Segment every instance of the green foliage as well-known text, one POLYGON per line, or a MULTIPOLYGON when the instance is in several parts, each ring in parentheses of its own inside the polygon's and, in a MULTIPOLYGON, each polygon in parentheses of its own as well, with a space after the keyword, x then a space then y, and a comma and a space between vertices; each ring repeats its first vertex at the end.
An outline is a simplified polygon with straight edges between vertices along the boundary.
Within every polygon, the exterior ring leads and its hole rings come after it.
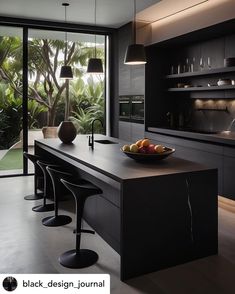
POLYGON ((0 105, 2 120, 0 127, 4 132, 1 137, 1 144, 2 148, 7 149, 9 148, 19 140, 19 135, 22 128, 22 105, 19 97, 16 99, 9 99, 5 105, 0 105))
POLYGON ((28 100, 28 128, 31 129, 35 128, 39 128, 38 117, 40 113, 47 112, 47 108, 45 106, 41 105, 37 102, 34 100, 28 100))
MULTIPOLYGON (((47 112, 47 125, 51 125, 58 124, 63 118, 63 111, 66 101, 66 83, 58 79, 58 73, 65 60, 60 57, 65 55, 65 41, 44 39, 29 39, 29 60, 28 64, 29 84, 28 119, 30 128, 39 127, 38 119, 43 112, 47 112)), ((17 37, 0 37, 0 123, 0 129, 4 129, 4 142, 1 140, 6 149, 17 141, 22 126, 22 40, 17 37)), ((95 117, 104 120, 104 83, 102 78, 85 77, 85 71, 89 58, 94 56, 94 48, 88 47, 87 44, 78 42, 68 42, 68 49, 66 57, 67 64, 72 66, 75 79, 70 82, 69 95, 70 104, 69 107, 70 114, 74 115, 73 119, 78 126, 79 133, 89 133, 91 122, 95 117)), ((104 59, 104 50, 97 47, 97 57, 104 59)), ((100 131, 101 129, 98 123, 96 131, 100 131)))
MULTIPOLYGON (((72 87, 71 93, 74 111, 72 113, 74 117, 69 117, 74 123, 77 128, 78 133, 86 134, 91 132, 91 123, 93 119, 97 118, 104 121, 104 84, 102 80, 95 81, 91 75, 88 79, 86 84, 81 80, 71 83, 71 89, 72 87)), ((99 122, 95 126, 95 132, 99 133, 103 131, 103 130, 99 122)))

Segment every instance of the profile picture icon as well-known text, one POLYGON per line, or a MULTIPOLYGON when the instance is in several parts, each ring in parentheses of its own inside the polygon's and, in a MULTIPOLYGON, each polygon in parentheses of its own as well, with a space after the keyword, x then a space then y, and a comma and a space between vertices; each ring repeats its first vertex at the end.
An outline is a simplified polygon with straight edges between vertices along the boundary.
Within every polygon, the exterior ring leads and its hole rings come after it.
POLYGON ((11 277, 6 277, 3 281, 3 288, 7 291, 14 291, 17 287, 17 280, 13 277, 9 276, 11 277))

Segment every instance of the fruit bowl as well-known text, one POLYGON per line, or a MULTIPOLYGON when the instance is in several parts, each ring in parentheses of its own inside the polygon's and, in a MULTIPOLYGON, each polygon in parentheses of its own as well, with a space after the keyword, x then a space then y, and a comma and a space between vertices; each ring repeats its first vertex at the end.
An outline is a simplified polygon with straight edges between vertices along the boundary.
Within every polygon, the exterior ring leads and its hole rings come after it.
POLYGON ((124 151, 122 147, 121 150, 126 156, 127 156, 137 161, 143 161, 141 162, 150 161, 161 160, 167 157, 176 151, 175 150, 175 149, 167 147, 164 147, 164 151, 160 153, 149 153, 145 154, 145 153, 132 152, 128 151, 124 151))

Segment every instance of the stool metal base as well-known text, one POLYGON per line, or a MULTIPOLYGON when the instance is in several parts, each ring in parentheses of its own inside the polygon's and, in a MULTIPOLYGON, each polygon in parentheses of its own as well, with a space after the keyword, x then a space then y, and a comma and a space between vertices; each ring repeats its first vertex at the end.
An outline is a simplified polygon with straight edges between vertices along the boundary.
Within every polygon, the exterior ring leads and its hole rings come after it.
POLYGON ((42 224, 45 226, 54 227, 58 226, 62 226, 68 224, 72 222, 72 218, 68 216, 64 215, 60 215, 58 216, 50 216, 42 219, 42 224))
POLYGON ((54 204, 52 203, 53 204, 40 205, 33 207, 32 210, 36 212, 42 212, 53 211, 54 209, 54 204))
POLYGON ((59 257, 59 261, 62 266, 69 268, 81 268, 88 267, 92 265, 97 262, 98 258, 98 257, 97 253, 91 250, 87 249, 80 249, 77 254, 75 249, 73 250, 71 250, 64 253, 59 257))
POLYGON ((34 194, 28 195, 23 198, 26 200, 38 200, 43 199, 43 193, 37 193, 39 194, 34 194))

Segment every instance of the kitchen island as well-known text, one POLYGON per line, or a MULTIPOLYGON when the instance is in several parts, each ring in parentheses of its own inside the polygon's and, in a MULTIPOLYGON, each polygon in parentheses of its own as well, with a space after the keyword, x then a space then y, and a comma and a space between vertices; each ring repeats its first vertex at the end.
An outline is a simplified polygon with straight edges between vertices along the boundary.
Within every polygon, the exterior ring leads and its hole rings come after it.
POLYGON ((67 167, 77 175, 90 181, 102 189, 103 194, 88 198, 85 207, 84 218, 106 242, 120 254, 120 278, 124 280, 140 275, 214 254, 218 252, 217 186, 217 170, 206 167, 202 165, 174 157, 170 157, 161 161, 146 163, 138 163, 127 157, 120 151, 120 147, 125 143, 117 139, 95 134, 95 139, 106 140, 111 140, 114 144, 106 144, 95 142, 94 150, 88 147, 88 139, 86 135, 78 135, 74 143, 68 145, 61 143, 59 139, 44 139, 35 141, 35 153, 43 158, 67 167))

